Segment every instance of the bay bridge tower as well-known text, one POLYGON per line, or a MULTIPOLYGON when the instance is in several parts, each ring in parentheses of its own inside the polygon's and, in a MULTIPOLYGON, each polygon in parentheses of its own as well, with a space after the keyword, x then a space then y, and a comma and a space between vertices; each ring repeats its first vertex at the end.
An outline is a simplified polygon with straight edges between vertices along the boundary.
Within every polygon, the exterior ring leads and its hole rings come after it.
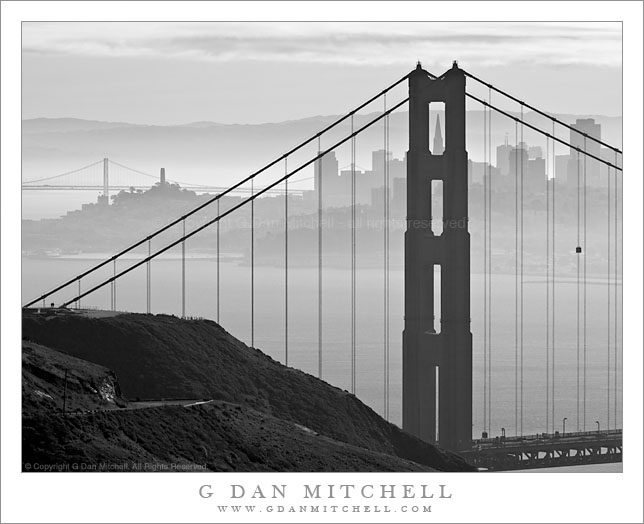
POLYGON ((468 159, 465 147, 465 75, 456 64, 441 77, 433 79, 419 64, 409 77, 409 150, 407 154, 407 229, 405 235, 405 319, 403 337, 403 429, 423 439, 451 450, 463 450, 471 447, 472 429, 472 336, 470 330, 470 237, 468 230, 468 159), (429 103, 444 102, 445 145, 441 155, 429 150, 429 103), (436 235, 432 228, 432 181, 442 181, 443 215, 442 234, 436 235), (435 320, 434 302, 435 298, 434 267, 440 266, 440 325, 435 320))

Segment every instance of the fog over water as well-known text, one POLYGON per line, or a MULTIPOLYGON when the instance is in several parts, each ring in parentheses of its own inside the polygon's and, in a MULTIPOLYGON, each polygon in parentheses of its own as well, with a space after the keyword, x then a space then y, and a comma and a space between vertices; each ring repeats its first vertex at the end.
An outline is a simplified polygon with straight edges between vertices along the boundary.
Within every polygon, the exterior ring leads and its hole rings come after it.
MULTIPOLYGON (((586 424, 583 428, 583 338, 580 350, 581 400, 580 429, 594 430, 598 419, 602 429, 615 427, 613 358, 614 348, 614 329, 611 318, 610 369, 607 375, 608 343, 606 298, 607 288, 605 279, 591 279, 587 287, 586 390, 586 424), (607 420, 607 380, 610 384, 610 421, 607 420)), ((517 363, 515 340, 515 275, 493 275, 492 308, 492 412, 490 416, 492 434, 500 434, 502 426, 509 435, 515 433, 517 405, 520 413, 520 391, 515 398, 515 367, 517 363)), ((362 268, 357 271, 357 390, 356 395, 379 413, 383 414, 384 390, 383 269, 362 268)), ((544 277, 525 278, 524 290, 523 403, 523 434, 531 434, 546 431, 546 355, 545 351, 546 289, 544 277)), ((351 274, 348 268, 337 267, 323 269, 323 379, 343 389, 350 389, 350 290, 351 274)), ((562 417, 567 417, 567 431, 577 430, 577 348, 576 283, 563 278, 556 286, 556 327, 555 430, 561 430, 562 417)), ((318 358, 317 305, 317 267, 291 267, 289 273, 289 365, 316 375, 318 358)), ((255 266, 255 346, 277 360, 284 362, 284 267, 255 266)), ((250 345, 250 267, 227 260, 220 265, 220 324, 232 334, 250 345)), ((216 264, 214 256, 193 254, 186 261, 186 315, 217 319, 216 264)), ((390 272, 390 361, 391 421, 401 425, 401 351, 403 320, 403 270, 397 269, 390 272)), ((22 293, 24 302, 94 264, 79 254, 79 258, 23 259, 22 293)), ((175 248, 167 257, 153 262, 151 269, 152 291, 152 312, 181 315, 181 270, 180 248, 175 248)), ((483 422, 483 275, 475 273, 472 277, 472 323, 474 362, 474 436, 480 436, 483 422)), ((118 280, 116 292, 118 310, 146 312, 146 270, 143 266, 118 280)), ((110 285, 81 300, 81 307, 110 308, 110 285)), ((621 427, 621 357, 619 353, 617 427, 621 427)), ((75 283, 68 292, 55 294, 50 300, 57 303, 73 297, 77 289, 75 283)), ((99 277, 82 281, 83 291, 99 282, 99 277)), ((119 272, 133 262, 119 261, 119 272)), ((111 264, 100 277, 111 277, 111 264)), ((621 354, 621 333, 617 344, 621 354)))

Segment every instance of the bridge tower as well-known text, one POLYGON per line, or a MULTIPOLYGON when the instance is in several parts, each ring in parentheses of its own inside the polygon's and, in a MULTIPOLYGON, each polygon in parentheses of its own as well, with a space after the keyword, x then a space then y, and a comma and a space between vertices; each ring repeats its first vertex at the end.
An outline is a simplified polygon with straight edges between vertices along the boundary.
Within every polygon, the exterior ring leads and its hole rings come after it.
POLYGON ((103 194, 106 205, 109 205, 109 177, 108 158, 103 158, 103 194))
POLYGON ((472 429, 472 336, 470 330, 470 237, 468 230, 468 200, 467 153, 465 147, 465 75, 456 64, 440 78, 432 79, 419 63, 409 78, 409 150, 407 154, 407 229, 405 235, 405 320, 403 336, 403 428, 422 439, 450 450, 462 450, 471 447, 472 429), (443 154, 432 154, 429 149, 429 106, 430 102, 443 102, 445 106, 445 148, 443 154), (443 182, 443 229, 439 236, 432 231, 432 184, 434 180, 443 182), (440 266, 441 312, 440 329, 437 333, 434 315, 434 266, 440 266))

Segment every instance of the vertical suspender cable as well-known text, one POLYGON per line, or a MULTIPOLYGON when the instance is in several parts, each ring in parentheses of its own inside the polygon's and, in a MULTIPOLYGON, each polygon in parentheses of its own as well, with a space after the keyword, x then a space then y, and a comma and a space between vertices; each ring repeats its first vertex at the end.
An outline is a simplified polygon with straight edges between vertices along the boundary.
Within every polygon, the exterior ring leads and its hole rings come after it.
MULTIPOLYGON (((389 163, 388 159, 389 151, 389 114, 384 117, 384 145, 383 168, 383 222, 383 270, 384 268, 383 295, 384 308, 383 315, 383 337, 384 353, 383 365, 384 419, 389 420, 389 163)), ((385 92, 383 100, 384 107, 383 112, 387 112, 387 100, 385 92)))
MULTIPOLYGON (((617 428, 617 412, 618 402, 617 398, 618 366, 617 362, 618 354, 618 309, 619 305, 618 298, 618 235, 618 171, 616 168, 614 171, 615 180, 614 201, 614 357, 613 361, 614 365, 614 428, 617 428)), ((617 167, 617 151, 615 154, 615 164, 617 167)))
MULTIPOLYGON (((288 178, 285 178, 284 209, 284 312, 285 318, 284 325, 285 333, 284 337, 285 341, 285 365, 288 366, 288 178)), ((284 170, 286 176, 288 173, 288 158, 284 156, 284 170)))
POLYGON ((556 316, 555 312, 556 306, 556 271, 555 267, 556 259, 555 255, 556 249, 556 188, 557 184, 556 175, 556 141, 554 140, 555 134, 555 121, 553 120, 552 124, 553 148, 552 155, 553 159, 552 211, 552 248, 551 252, 552 260, 552 307, 551 311, 552 319, 551 325, 552 325, 552 390, 551 400, 552 404, 552 425, 554 434, 555 414, 555 359, 556 337, 556 316))
MULTIPOLYGON (((255 304, 255 298, 254 257, 254 199, 252 199, 250 204, 251 222, 250 233, 251 277, 251 347, 254 347, 255 304)), ((254 192, 254 178, 251 178, 251 189, 250 193, 252 198, 254 192)))
MULTIPOLYGON (((185 238, 183 238, 181 243, 182 247, 182 318, 185 318, 185 294, 186 290, 185 283, 185 238)), ((186 232, 185 219, 182 222, 183 233, 183 237, 185 237, 186 232)))
POLYGON ((607 170, 607 255, 607 429, 610 429, 611 422, 610 417, 611 400, 610 381, 611 364, 610 360, 611 354, 611 287, 610 283, 611 273, 610 259, 611 255, 611 193, 610 167, 607 170))
MULTIPOLYGON (((221 220, 218 220, 216 226, 216 299, 217 307, 216 311, 217 319, 217 323, 220 323, 220 224, 221 220)), ((220 198, 217 201, 217 215, 220 216, 220 198)))
MULTIPOLYGON (((386 189, 387 198, 386 201, 386 213, 385 230, 387 234, 386 239, 386 255, 385 259, 386 263, 386 332, 386 385, 387 398, 386 407, 386 419, 389 420, 390 388, 390 231, 389 227, 391 195, 390 188, 390 174, 389 157, 387 158, 386 189)), ((386 115, 386 128, 387 132, 386 139, 386 150, 389 154, 390 148, 390 122, 389 124, 390 115, 386 115)))
POLYGON ((519 270, 519 191, 519 169, 518 165, 519 153, 518 124, 515 120, 515 214, 515 435, 518 435, 518 416, 519 404, 518 399, 519 381, 518 366, 519 358, 519 291, 518 278, 519 270))
POLYGON ((151 314, 151 240, 148 240, 148 257, 149 259, 146 265, 146 310, 147 314, 151 314))
POLYGON ((581 403, 580 382, 580 374, 581 366, 580 362, 581 334, 581 308, 580 304, 581 296, 580 272, 581 254, 581 178, 581 170, 580 155, 577 150, 577 246, 576 250, 577 256, 577 313, 577 378, 577 430, 581 430, 580 407, 581 403))
POLYGON ((484 304, 483 355, 484 362, 483 377, 483 424, 484 432, 488 431, 487 411, 488 403, 487 399, 488 357, 488 338, 487 334, 488 324, 488 301, 487 297, 488 289, 488 285, 487 281, 488 277, 488 226, 487 222, 488 218, 488 175, 486 171, 487 159, 487 107, 485 104, 483 107, 483 171, 483 197, 484 233, 483 237, 484 243, 483 256, 484 254, 484 275, 483 284, 484 288, 483 299, 484 304))
POLYGON ((352 113, 351 118, 351 132, 352 136, 351 141, 351 392, 355 395, 356 385, 356 290, 356 233, 355 229, 356 225, 356 184, 355 161, 356 152, 355 151, 354 120, 354 116, 352 113))
MULTIPOLYGON (((318 377, 322 379, 323 361, 322 345, 323 329, 323 315, 322 288, 322 270, 323 258, 322 250, 323 246, 322 229, 322 201, 323 157, 320 157, 317 164, 318 166, 318 377)), ((321 152, 321 139, 318 135, 318 157, 321 152)))
POLYGON ((587 173, 586 136, 584 136, 584 150, 583 181, 583 207, 584 211, 583 220, 583 309, 583 430, 586 431, 586 415, 587 411, 586 407, 587 381, 587 290, 587 282, 586 278, 587 270, 587 181, 587 173))
MULTIPOLYGON (((113 312, 115 309, 115 281, 113 278, 110 282, 110 308, 113 312)), ((115 265, 115 260, 114 263, 115 265)), ((115 275, 115 270, 114 273, 115 275)))
POLYGON ((117 261, 116 258, 113 262, 113 281, 112 279, 113 287, 113 308, 114 312, 117 308, 117 290, 116 283, 117 265, 117 261))
POLYGON ((550 356, 550 226, 550 192, 549 165, 550 159, 549 140, 546 135, 546 171, 545 175, 546 189, 546 386, 545 390, 546 396, 545 400, 546 422, 546 432, 549 426, 549 419, 550 401, 549 397, 550 389, 550 364, 549 360, 550 356))
POLYGON ((81 307, 81 301, 80 297, 81 293, 81 280, 79 277, 78 282, 78 295, 79 297, 77 301, 77 309, 80 309, 81 307))
MULTIPOLYGON (((492 154, 492 109, 488 108, 488 170, 489 174, 488 189, 489 198, 488 207, 488 226, 489 230, 488 237, 489 248, 488 263, 488 269, 489 273, 488 280, 488 382, 488 392, 487 396, 488 402, 488 431, 491 431, 492 419, 492 321, 492 225, 492 154)), ((490 104, 492 103, 491 96, 491 86, 488 89, 488 99, 490 104)))
POLYGON ((524 108, 522 103, 521 108, 521 174, 520 215, 520 227, 521 231, 520 250, 520 380, 520 434, 523 435, 523 393, 524 389, 523 378, 524 371, 523 367, 524 361, 524 332, 523 328, 524 320, 524 269, 523 265, 524 253, 524 162, 524 153, 526 154, 523 136, 523 116, 524 108))

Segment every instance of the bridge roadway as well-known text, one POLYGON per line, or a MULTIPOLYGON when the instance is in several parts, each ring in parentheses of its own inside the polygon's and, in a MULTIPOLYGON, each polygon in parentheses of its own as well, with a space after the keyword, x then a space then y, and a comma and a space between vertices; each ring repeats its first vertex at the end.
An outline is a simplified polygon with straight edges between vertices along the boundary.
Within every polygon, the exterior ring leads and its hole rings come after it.
POLYGON ((463 457, 474 466, 491 471, 499 471, 606 463, 622 462, 622 429, 612 430, 547 434, 542 434, 511 437, 500 437, 472 440, 472 449, 460 452, 463 457))
MULTIPOLYGON (((83 191, 102 192, 105 186, 91 185, 36 185, 22 184, 22 190, 35 191, 83 191)), ((192 191, 199 193, 212 193, 217 194, 229 189, 226 187, 218 186, 182 185, 181 189, 192 191)), ((150 189, 151 185, 112 185, 108 187, 110 192, 128 191, 131 189, 146 191, 150 189)), ((241 187, 234 190, 231 194, 250 194, 263 188, 255 188, 254 190, 249 187, 241 187)), ((295 196, 301 196, 306 190, 294 188, 289 188, 289 194, 295 196)), ((277 187, 266 191, 267 194, 284 194, 284 189, 277 187)))

